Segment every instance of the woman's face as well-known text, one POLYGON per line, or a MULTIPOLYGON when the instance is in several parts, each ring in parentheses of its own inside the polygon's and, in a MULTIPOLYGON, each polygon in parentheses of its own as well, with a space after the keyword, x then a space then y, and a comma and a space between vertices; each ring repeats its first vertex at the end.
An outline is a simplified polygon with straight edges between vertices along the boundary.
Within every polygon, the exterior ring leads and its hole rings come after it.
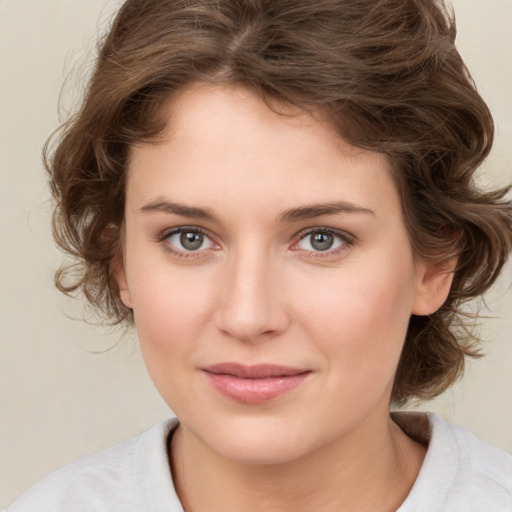
POLYGON ((256 463, 286 462, 363 429, 370 422, 386 421, 393 380, 411 313, 427 313, 426 267, 414 259, 402 217, 399 198, 384 155, 358 149, 338 139, 326 125, 307 115, 285 117, 272 112, 258 97, 245 89, 201 85, 184 91, 167 107, 168 130, 162 143, 139 145, 133 149, 127 183, 124 262, 117 271, 124 303, 132 308, 145 362, 156 387, 181 421, 183 431, 216 453, 233 460, 256 463))

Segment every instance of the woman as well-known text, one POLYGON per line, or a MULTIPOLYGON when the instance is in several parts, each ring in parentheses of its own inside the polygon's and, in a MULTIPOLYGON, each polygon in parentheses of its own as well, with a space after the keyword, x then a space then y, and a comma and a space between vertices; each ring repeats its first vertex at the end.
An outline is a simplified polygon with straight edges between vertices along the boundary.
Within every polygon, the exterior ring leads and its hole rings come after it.
POLYGON ((389 413, 391 401, 402 406, 412 398, 429 399, 447 389, 462 372, 465 357, 478 355, 474 340, 464 331, 463 303, 484 293, 499 275, 512 247, 512 207, 503 190, 484 192, 474 187, 473 173, 491 149, 493 121, 453 44, 455 27, 441 5, 427 0, 271 0, 126 1, 101 50, 80 114, 64 128, 55 150, 48 153, 47 166, 57 206, 54 222, 57 243, 77 259, 77 266, 60 270, 56 282, 65 293, 80 290, 110 321, 135 325, 149 374, 178 419, 161 424, 141 436, 49 475, 7 510, 294 511, 509 511, 512 505, 512 457, 431 415, 389 413))

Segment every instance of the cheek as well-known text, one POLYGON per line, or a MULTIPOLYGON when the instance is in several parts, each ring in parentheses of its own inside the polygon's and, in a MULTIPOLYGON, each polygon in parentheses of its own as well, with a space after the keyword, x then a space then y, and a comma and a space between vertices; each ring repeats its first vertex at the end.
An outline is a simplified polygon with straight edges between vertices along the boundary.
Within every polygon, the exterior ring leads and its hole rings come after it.
POLYGON ((135 323, 141 348, 147 368, 157 387, 161 388, 159 382, 162 378, 171 379, 186 367, 187 360, 211 315, 210 309, 214 292, 212 280, 207 278, 203 271, 183 268, 174 268, 160 256, 151 260, 149 256, 133 250, 127 264, 130 295, 133 307, 135 323))
POLYGON ((154 350, 171 353, 177 350, 181 351, 194 346, 194 342, 200 337, 202 331, 210 316, 206 290, 193 287, 180 291, 179 282, 173 281, 169 286, 159 290, 153 288, 146 294, 142 294, 134 305, 134 311, 135 321, 141 345, 150 347, 154 350))
POLYGON ((194 369, 194 356, 199 340, 204 337, 205 320, 209 315, 205 307, 204 293, 195 286, 183 286, 179 279, 169 277, 155 281, 147 280, 138 288, 134 305, 134 317, 141 351, 148 374, 164 400, 175 414, 181 415, 183 409, 189 401, 196 402, 201 398, 196 395, 196 389, 191 386, 183 387, 183 382, 187 382, 194 369))
POLYGON ((335 374, 340 378, 361 384, 371 376, 384 379, 392 377, 397 365, 409 322, 414 279, 412 265, 407 261, 402 261, 402 271, 398 272, 389 265, 363 265, 359 268, 344 269, 336 275, 310 283, 308 294, 305 287, 295 292, 304 298, 300 306, 301 312, 296 315, 302 317, 304 326, 310 339, 315 339, 318 346, 332 367, 343 368, 335 374))

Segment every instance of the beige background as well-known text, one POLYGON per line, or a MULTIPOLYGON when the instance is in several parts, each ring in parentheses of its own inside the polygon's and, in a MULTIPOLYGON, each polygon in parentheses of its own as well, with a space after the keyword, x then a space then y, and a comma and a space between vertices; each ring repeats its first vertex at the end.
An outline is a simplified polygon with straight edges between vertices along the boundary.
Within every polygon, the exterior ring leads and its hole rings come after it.
MULTIPOLYGON (((58 124, 57 107, 61 85, 77 63, 92 63, 95 37, 116 9, 117 1, 95 0, 0 0, 0 362, 0 507, 4 506, 23 490, 49 471, 78 457, 114 443, 138 432, 170 414, 145 374, 134 336, 127 336, 111 351, 94 354, 119 342, 122 334, 91 326, 69 318, 82 316, 80 304, 60 297, 52 286, 52 275, 60 258, 51 240, 49 225, 50 206, 40 159, 41 147, 45 139, 58 124)), ((490 341, 487 358, 471 364, 464 380, 444 396, 423 408, 439 411, 448 418, 471 429, 481 437, 512 452, 512 280, 510 264, 503 277, 488 298, 489 311, 499 319, 485 321, 482 332, 490 341)), ((512 34, 509 24, 512 16, 512 0, 455 0, 454 4, 459 24, 459 46, 483 95, 495 114, 498 136, 494 152, 485 168, 487 181, 504 184, 512 181, 512 34)), ((75 73, 62 98, 65 108, 72 107, 74 94, 79 90, 81 81, 75 73)))

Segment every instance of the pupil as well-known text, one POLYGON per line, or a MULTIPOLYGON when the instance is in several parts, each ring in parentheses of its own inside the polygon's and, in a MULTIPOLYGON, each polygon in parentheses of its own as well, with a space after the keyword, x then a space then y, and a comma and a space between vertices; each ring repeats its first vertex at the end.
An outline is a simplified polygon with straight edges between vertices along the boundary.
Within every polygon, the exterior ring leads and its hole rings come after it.
POLYGON ((323 251, 327 250, 331 248, 334 242, 334 238, 332 234, 326 233, 317 233, 312 236, 312 240, 311 244, 316 250, 323 251))
POLYGON ((182 246, 186 249, 191 251, 196 250, 200 248, 203 242, 203 235, 199 233, 190 232, 186 232, 181 234, 180 239, 182 246))

